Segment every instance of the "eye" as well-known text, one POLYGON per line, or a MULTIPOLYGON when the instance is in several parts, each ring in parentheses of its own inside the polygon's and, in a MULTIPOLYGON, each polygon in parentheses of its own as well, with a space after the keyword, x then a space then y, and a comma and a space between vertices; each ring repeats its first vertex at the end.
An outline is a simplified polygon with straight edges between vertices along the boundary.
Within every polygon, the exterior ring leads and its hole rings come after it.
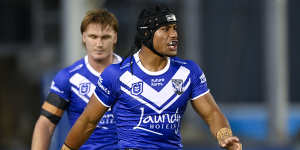
POLYGON ((168 30, 168 28, 166 27, 162 27, 161 30, 167 32, 168 30))
POLYGON ((174 26, 174 30, 178 31, 177 30, 177 26, 174 26))
POLYGON ((103 41, 104 40, 109 39, 113 36, 107 35, 106 35, 102 36, 103 41))
POLYGON ((92 34, 88 36, 91 38, 94 39, 98 38, 97 37, 97 36, 92 34))

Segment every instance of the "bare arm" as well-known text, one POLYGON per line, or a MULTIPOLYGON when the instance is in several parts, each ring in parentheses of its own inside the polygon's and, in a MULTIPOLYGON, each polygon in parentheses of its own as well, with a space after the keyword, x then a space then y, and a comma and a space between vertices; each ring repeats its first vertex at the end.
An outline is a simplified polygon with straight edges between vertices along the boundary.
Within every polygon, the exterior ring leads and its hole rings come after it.
POLYGON ((204 120, 209 126, 210 130, 213 135, 217 135, 216 134, 220 129, 225 127, 230 128, 229 124, 227 120, 220 110, 211 94, 209 93, 208 93, 204 95, 195 100, 192 100, 192 103, 191 103, 194 109, 204 120))
MULTIPOLYGON (((33 134, 32 141, 31 149, 34 150, 48 150, 51 139, 52 136, 56 126, 56 124, 52 122, 46 116, 42 115, 44 113, 42 113, 36 123, 33 134)), ((64 111, 61 109, 49 103, 50 102, 45 101, 42 106, 42 110, 46 111, 50 114, 49 115, 55 116, 58 118, 60 118, 62 116, 64 111)))
POLYGON ((192 101, 192 105, 195 110, 203 119, 208 125, 212 134, 216 137, 221 147, 226 148, 230 150, 241 150, 242 148, 237 137, 231 136, 233 135, 227 136, 217 137, 217 134, 222 129, 230 129, 230 126, 226 118, 220 110, 213 97, 210 93, 208 93, 192 101))
POLYGON ((48 150, 52 135, 53 135, 54 130, 56 126, 56 125, 49 120, 49 119, 42 115, 41 115, 37 121, 34 130, 32 140, 32 145, 31 149, 34 150, 48 150))
POLYGON ((107 110, 109 108, 105 107, 102 103, 100 103, 94 95, 92 95, 84 111, 73 126, 70 131, 65 141, 65 143, 62 148, 62 150, 67 149, 79 149, 89 137, 96 127, 99 121, 104 114, 107 110))

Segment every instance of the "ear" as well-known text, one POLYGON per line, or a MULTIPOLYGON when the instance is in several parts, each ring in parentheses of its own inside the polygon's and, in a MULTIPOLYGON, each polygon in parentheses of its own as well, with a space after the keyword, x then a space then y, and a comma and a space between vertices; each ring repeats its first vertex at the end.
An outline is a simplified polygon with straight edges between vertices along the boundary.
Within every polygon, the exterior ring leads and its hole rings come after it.
POLYGON ((85 43, 86 43, 86 32, 83 32, 82 37, 82 42, 85 43))
POLYGON ((117 43, 118 35, 116 31, 115 34, 113 41, 115 45, 117 43))

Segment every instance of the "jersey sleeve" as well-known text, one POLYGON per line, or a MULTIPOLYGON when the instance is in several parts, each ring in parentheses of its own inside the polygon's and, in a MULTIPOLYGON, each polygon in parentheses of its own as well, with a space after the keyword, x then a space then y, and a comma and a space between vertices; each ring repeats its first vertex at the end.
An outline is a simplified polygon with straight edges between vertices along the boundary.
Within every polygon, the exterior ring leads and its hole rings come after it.
POLYGON ((207 86, 207 83, 205 75, 201 69, 197 64, 192 61, 189 61, 189 62, 191 65, 191 80, 194 82, 191 82, 192 92, 191 96, 192 100, 196 99, 201 96, 209 92, 209 90, 207 86))
POLYGON ((116 98, 118 97, 119 89, 120 89, 118 85, 119 85, 119 74, 118 67, 120 65, 110 65, 102 72, 98 80, 96 88, 94 93, 97 98, 104 106, 108 107, 112 106, 115 102, 116 98))
POLYGON ((58 72, 52 81, 50 89, 50 93, 53 93, 57 95, 61 98, 67 101, 70 99, 70 91, 69 76, 70 76, 68 72, 65 70, 60 70, 62 71, 58 72))

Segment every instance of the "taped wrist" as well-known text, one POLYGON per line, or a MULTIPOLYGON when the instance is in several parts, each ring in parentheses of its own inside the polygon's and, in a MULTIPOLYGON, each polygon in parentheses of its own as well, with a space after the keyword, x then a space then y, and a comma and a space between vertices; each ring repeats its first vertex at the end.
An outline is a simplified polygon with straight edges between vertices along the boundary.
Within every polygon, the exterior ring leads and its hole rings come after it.
POLYGON ((219 141, 228 137, 229 137, 233 136, 232 131, 231 129, 227 128, 221 128, 216 134, 217 140, 219 141))

